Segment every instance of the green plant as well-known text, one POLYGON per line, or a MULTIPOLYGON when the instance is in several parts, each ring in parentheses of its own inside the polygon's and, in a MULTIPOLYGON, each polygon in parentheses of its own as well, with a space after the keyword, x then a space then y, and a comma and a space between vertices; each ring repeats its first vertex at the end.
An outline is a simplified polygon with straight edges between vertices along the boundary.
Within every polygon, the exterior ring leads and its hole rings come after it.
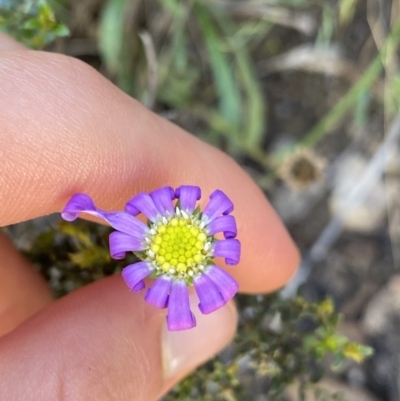
POLYGON ((0 2, 0 30, 1 30, 15 37, 16 39, 30 48, 36 49, 40 49, 53 41, 58 37, 63 37, 69 34, 67 26, 57 21, 53 12, 50 6, 46 0, 8 1, 0 2))

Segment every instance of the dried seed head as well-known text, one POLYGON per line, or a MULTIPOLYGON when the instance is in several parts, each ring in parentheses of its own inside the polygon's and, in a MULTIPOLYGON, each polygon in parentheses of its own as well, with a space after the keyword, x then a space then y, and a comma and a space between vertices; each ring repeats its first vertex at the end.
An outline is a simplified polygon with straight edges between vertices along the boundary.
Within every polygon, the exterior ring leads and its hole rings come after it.
POLYGON ((300 148, 289 155, 285 158, 280 167, 279 172, 280 177, 292 188, 298 190, 305 190, 314 184, 321 181, 323 178, 323 172, 326 162, 320 157, 310 148, 300 148))

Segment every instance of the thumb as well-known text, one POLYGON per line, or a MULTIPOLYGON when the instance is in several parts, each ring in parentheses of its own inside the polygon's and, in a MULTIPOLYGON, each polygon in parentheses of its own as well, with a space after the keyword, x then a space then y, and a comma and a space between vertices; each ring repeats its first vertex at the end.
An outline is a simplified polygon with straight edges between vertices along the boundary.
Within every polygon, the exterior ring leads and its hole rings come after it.
MULTIPOLYGON (((40 399, 69 401, 112 400, 148 401, 157 399, 187 373, 219 351, 232 338, 236 325, 236 311, 230 304, 210 315, 197 315, 197 327, 184 332, 168 332, 165 328, 165 311, 155 308, 143 301, 143 295, 130 293, 120 276, 113 276, 90 285, 69 295, 46 308, 0 340, 0 399, 12 401, 23 400, 27 401, 40 399)), ((197 299, 193 298, 191 302, 197 304, 197 299)), ((199 308, 193 307, 194 312, 199 308)))

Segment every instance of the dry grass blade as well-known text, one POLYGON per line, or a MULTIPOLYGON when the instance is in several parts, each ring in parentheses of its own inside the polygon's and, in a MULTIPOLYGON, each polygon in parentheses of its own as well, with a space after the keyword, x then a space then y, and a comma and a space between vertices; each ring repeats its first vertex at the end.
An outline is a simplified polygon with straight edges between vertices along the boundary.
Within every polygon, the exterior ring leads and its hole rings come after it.
POLYGON ((295 70, 301 70, 314 73, 319 73, 333 76, 346 77, 353 81, 359 78, 360 74, 357 68, 350 62, 344 59, 338 47, 334 46, 330 46, 327 48, 318 48, 314 46, 306 44, 294 48, 285 53, 281 54, 266 61, 258 63, 257 67, 263 76, 280 71, 295 70))
POLYGON ((270 22, 273 24, 294 29, 308 36, 314 34, 317 28, 317 20, 309 13, 299 11, 277 6, 255 2, 248 1, 243 3, 236 3, 224 1, 219 1, 219 4, 225 8, 231 15, 244 18, 251 18, 262 19, 270 22))
POLYGON ((146 31, 139 32, 139 36, 142 42, 145 52, 148 68, 148 92, 146 98, 144 99, 144 103, 147 108, 152 109, 154 106, 156 100, 158 85, 158 65, 156 52, 152 38, 150 34, 146 31))

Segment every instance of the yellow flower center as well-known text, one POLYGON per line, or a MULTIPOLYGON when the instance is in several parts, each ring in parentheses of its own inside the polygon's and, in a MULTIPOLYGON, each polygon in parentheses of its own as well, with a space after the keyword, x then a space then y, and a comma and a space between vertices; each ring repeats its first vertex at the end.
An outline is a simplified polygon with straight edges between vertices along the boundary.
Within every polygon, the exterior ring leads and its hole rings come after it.
POLYGON ((189 218, 179 217, 173 217, 170 221, 159 224, 152 227, 153 235, 150 237, 149 246, 147 253, 153 263, 159 271, 172 274, 191 275, 201 268, 209 252, 207 241, 208 237, 204 230, 199 227, 196 221, 189 218))

